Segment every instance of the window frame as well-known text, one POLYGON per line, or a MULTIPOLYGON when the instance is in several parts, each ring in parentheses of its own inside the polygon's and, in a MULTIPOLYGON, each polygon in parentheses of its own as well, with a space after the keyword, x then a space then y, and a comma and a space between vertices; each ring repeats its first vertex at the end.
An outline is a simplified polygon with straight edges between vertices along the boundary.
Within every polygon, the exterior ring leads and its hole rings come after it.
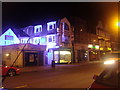
POLYGON ((42 25, 36 25, 38 26, 34 26, 34 33, 37 33, 42 32, 42 25))
POLYGON ((56 28, 56 21, 52 21, 54 22, 48 22, 47 25, 47 30, 50 31, 56 28), (52 29, 49 27, 52 26, 52 29))

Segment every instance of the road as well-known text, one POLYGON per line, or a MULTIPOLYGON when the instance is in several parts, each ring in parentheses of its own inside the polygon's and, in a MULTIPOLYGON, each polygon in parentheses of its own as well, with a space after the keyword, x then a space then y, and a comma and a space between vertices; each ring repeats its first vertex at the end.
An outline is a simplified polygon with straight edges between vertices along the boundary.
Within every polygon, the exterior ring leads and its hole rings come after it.
POLYGON ((22 73, 19 75, 12 77, 6 77, 8 78, 4 81, 3 86, 3 87, 8 88, 88 88, 94 80, 92 78, 94 74, 100 74, 101 71, 105 68, 103 64, 99 63, 91 63, 89 64, 78 65, 74 65, 67 67, 55 68, 48 70, 42 71, 26 72, 22 73))

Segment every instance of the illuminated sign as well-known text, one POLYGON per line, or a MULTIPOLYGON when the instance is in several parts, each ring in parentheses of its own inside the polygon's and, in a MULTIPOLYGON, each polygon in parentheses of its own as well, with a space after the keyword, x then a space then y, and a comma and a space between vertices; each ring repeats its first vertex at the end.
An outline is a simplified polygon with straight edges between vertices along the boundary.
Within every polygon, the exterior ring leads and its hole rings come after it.
POLYGON ((100 50, 103 50, 103 48, 100 48, 100 50))
POLYGON ((95 49, 99 49, 99 45, 95 45, 95 49))
POLYGON ((93 46, 94 45, 90 44, 89 43, 88 48, 92 48, 93 46))
POLYGON ((109 50, 113 50, 111 48, 107 48, 109 50))

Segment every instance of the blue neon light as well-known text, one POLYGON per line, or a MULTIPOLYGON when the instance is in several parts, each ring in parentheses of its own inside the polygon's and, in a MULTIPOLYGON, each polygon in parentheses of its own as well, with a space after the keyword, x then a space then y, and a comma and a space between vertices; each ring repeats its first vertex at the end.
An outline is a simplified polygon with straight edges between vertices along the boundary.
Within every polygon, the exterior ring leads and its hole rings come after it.
POLYGON ((5 33, 0 36, 0 45, 5 46, 5 45, 18 44, 20 43, 20 41, 16 35, 14 33, 10 27, 5 33))

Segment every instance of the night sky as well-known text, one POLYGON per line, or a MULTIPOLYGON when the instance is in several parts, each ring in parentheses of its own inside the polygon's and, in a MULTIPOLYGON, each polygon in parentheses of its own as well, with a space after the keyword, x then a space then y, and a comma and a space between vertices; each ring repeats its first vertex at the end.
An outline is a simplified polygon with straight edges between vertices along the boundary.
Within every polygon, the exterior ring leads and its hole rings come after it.
POLYGON ((68 2, 34 2, 5 2, 3 3, 2 4, 2 27, 3 31, 4 31, 10 27, 13 28, 22 28, 31 25, 40 24, 40 22, 42 19, 54 17, 61 16, 69 17, 73 16, 75 17, 79 17, 87 21, 87 23, 93 26, 100 20, 101 20, 105 23, 107 23, 109 18, 113 15, 116 14, 117 10, 117 3, 105 2, 101 3, 103 2, 71 2, 72 3, 68 2))

